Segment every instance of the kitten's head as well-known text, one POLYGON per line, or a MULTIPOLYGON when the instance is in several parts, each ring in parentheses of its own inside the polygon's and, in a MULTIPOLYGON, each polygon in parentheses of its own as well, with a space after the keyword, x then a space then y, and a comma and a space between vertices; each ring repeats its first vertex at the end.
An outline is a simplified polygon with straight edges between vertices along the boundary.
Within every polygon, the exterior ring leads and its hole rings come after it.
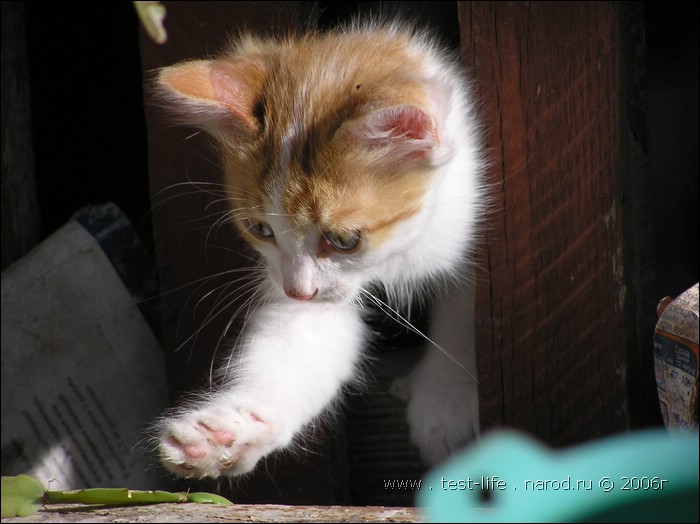
MULTIPOLYGON (((364 284, 377 280, 389 285, 395 281, 416 279, 440 267, 441 261, 429 260, 434 242, 463 244, 463 231, 453 238, 431 227, 465 229, 460 210, 454 224, 430 223, 438 214, 436 207, 469 206, 469 202, 441 202, 443 181, 463 145, 471 147, 468 136, 456 136, 464 109, 457 75, 430 45, 396 28, 373 28, 276 40, 263 40, 246 35, 218 59, 187 61, 161 70, 157 82, 164 99, 187 124, 202 127, 218 141, 234 224, 242 236, 264 256, 275 289, 293 300, 350 301, 364 284)), ((463 245, 438 246, 447 266, 462 254, 463 245)))

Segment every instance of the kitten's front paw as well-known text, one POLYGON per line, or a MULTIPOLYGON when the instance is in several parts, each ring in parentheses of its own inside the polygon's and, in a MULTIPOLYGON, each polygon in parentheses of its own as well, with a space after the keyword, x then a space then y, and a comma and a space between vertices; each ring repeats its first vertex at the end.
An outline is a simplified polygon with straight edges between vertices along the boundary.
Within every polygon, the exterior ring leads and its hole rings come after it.
POLYGON ((407 409, 407 418, 409 423, 411 440, 419 449, 422 459, 429 465, 437 464, 464 447, 478 436, 479 429, 478 391, 476 381, 466 373, 448 377, 435 377, 428 373, 419 372, 413 378, 410 388, 410 398, 407 409))
POLYGON ((288 443, 271 417, 259 411, 249 409, 216 407, 187 412, 180 416, 167 422, 160 436, 159 451, 161 461, 168 470, 180 476, 191 477, 211 477, 239 475, 251 471, 255 466, 259 459, 275 449, 288 443))

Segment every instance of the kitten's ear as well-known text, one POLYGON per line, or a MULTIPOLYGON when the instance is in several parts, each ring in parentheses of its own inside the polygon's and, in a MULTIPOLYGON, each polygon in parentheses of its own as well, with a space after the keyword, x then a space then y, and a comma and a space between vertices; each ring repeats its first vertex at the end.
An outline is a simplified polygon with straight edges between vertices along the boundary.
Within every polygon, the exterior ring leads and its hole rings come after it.
POLYGON ((251 132, 258 132, 259 123, 254 114, 255 108, 265 76, 264 62, 260 59, 253 57, 239 57, 231 60, 197 60, 184 62, 161 69, 157 78, 158 90, 167 103, 187 124, 199 126, 207 130, 216 127, 233 123, 251 132))
POLYGON ((430 160, 433 153, 439 144, 438 130, 431 116, 420 108, 412 105, 401 105, 373 111, 345 122, 339 132, 347 133, 369 149, 383 149, 395 160, 430 160))

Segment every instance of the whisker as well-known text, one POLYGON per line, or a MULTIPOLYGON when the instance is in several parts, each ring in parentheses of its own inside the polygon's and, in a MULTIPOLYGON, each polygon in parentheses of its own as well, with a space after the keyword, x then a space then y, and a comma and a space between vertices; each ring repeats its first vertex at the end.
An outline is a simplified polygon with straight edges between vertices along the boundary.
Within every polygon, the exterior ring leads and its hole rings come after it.
MULTIPOLYGON (((193 307, 193 313, 197 310, 204 298, 217 290, 241 281, 260 270, 259 266, 255 266, 234 268, 196 279, 190 282, 173 288, 167 291, 158 294, 158 296, 142 300, 144 301, 162 297, 182 290, 192 286, 196 286, 191 292, 180 308, 181 316, 188 309, 188 305, 199 292, 201 288, 216 279, 236 274, 244 274, 232 282, 229 281, 217 286, 203 297, 201 297, 193 307)), ((174 349, 176 352, 182 349, 187 343, 196 338, 198 334, 206 326, 201 326, 196 332, 192 334, 174 349)), ((178 324, 180 324, 182 319, 179 319, 178 324)))
POLYGON ((205 181, 195 181, 188 179, 187 181, 179 182, 171 184, 163 188, 153 195, 153 199, 159 198, 162 194, 184 186, 190 186, 197 190, 186 193, 182 193, 179 195, 175 195, 174 197, 187 195, 188 194, 195 194, 201 192, 219 196, 228 194, 228 187, 221 183, 205 181), (208 187, 203 186, 213 186, 222 188, 221 190, 215 191, 208 187))
MULTIPOLYGON (((151 210, 153 210, 159 207, 164 205, 168 202, 177 198, 180 198, 192 195, 196 195, 202 192, 199 190, 193 190, 191 191, 183 192, 169 196, 168 197, 153 203, 151 210)), ((151 199, 155 200, 161 192, 163 192, 171 188, 166 188, 162 190, 157 194, 151 199)))
MULTIPOLYGON (((194 346, 199 337, 206 327, 227 310, 228 306, 235 303, 235 299, 229 302, 218 310, 214 309, 225 302, 220 299, 211 309, 204 318, 199 328, 194 331, 185 341, 176 348, 176 351, 180 349, 191 340, 194 346)), ((195 306, 195 311, 206 297, 218 290, 229 287, 247 278, 247 275, 232 282, 224 283, 208 293, 203 297, 198 300, 195 306)), ((256 288, 257 282, 248 282, 226 295, 226 298, 237 292, 241 294, 249 293, 252 289, 256 288)))
MULTIPOLYGON (((241 353, 234 351, 239 345, 240 338, 249 319, 250 312, 255 309, 255 304, 260 301, 260 287, 258 284, 246 299, 239 306, 233 313, 222 332, 217 343, 217 352, 220 345, 228 333, 235 319, 239 317, 241 311, 245 309, 246 313, 242 325, 242 329, 240 330, 232 347, 234 348, 229 354, 224 370, 224 375, 229 369, 234 353, 241 353)), ((215 359, 213 356, 210 368, 210 384, 213 384, 214 378, 214 373, 215 359)), ((260 284, 264 279, 264 275, 258 275, 253 283, 260 284)), ((230 302, 226 307, 230 306, 234 302, 230 302)))
POLYGON ((164 193, 186 186, 193 187, 195 190, 177 194, 155 203, 154 206, 159 206, 172 199, 178 197, 201 193, 209 194, 217 198, 214 202, 233 200, 251 200, 256 196, 252 191, 218 182, 206 181, 196 181, 188 178, 188 181, 179 182, 171 184, 161 189, 152 196, 153 200, 157 199, 164 193))
MULTIPOLYGON (((222 294, 229 288, 250 277, 248 275, 244 275, 232 281, 226 282, 218 286, 210 291, 206 293, 196 302, 194 310, 196 311, 200 304, 217 291, 219 291, 219 297, 211 307, 213 309, 219 306, 222 302, 220 298, 222 294)), ((247 288, 250 283, 246 282, 240 289, 247 288)), ((230 296, 230 294, 227 294, 226 297, 230 296)))
MULTIPOLYGON (((245 293, 251 293, 236 310, 231 314, 229 319, 222 331, 217 341, 214 352, 212 356, 210 368, 210 384, 213 384, 214 368, 216 361, 216 355, 235 320, 237 319, 241 310, 246 307, 254 301, 259 289, 258 282, 254 281, 245 291, 245 293)), ((233 299, 225 303, 222 301, 223 309, 228 309, 231 305, 235 304, 237 299, 233 299)), ((233 353, 238 344, 233 346, 231 353, 233 353)), ((232 295, 228 294, 226 298, 232 295)))
POLYGON ((430 338, 417 328, 397 311, 372 293, 364 288, 360 288, 360 292, 379 307, 392 318, 400 324, 418 335, 439 350, 449 359, 455 364, 461 368, 472 378, 479 384, 480 384, 477 378, 448 351, 430 338))
MULTIPOLYGON (((160 292, 153 296, 142 298, 134 302, 135 305, 146 303, 150 301, 162 298, 173 293, 175 293, 193 285, 200 284, 192 293, 194 293, 209 281, 215 278, 235 273, 254 271, 259 268, 251 267, 245 267, 243 268, 235 268, 220 272, 214 275, 208 275, 170 289, 166 291, 160 292)), ((256 259, 242 255, 241 256, 257 263, 256 259)))

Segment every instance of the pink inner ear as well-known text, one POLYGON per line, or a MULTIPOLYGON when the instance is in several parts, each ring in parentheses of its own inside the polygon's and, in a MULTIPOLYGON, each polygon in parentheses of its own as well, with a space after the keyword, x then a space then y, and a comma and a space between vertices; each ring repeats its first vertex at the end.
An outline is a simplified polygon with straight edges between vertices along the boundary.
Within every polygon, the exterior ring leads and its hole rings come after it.
POLYGON ((415 140, 435 139, 435 129, 430 118, 427 114, 415 107, 407 106, 382 111, 376 127, 384 133, 395 138, 403 138, 415 140))
POLYGON ((221 121, 226 114, 234 116, 236 120, 252 131, 256 131, 258 124, 253 114, 255 102, 264 79, 264 69, 260 60, 250 58, 233 61, 208 61, 200 60, 186 62, 162 69, 158 83, 166 91, 181 97, 174 100, 173 106, 182 115, 196 125, 221 121))
POLYGON ((257 130, 257 123, 253 115, 254 106, 259 86, 262 82, 262 71, 253 61, 236 64, 215 64, 211 67, 210 78, 214 98, 228 109, 228 111, 240 119, 253 131, 257 130))
POLYGON ((439 143, 437 130, 432 119, 427 113, 415 106, 400 106, 376 111, 368 115, 361 129, 361 135, 370 146, 382 147, 387 146, 395 148, 397 153, 412 157, 425 157, 439 143))

